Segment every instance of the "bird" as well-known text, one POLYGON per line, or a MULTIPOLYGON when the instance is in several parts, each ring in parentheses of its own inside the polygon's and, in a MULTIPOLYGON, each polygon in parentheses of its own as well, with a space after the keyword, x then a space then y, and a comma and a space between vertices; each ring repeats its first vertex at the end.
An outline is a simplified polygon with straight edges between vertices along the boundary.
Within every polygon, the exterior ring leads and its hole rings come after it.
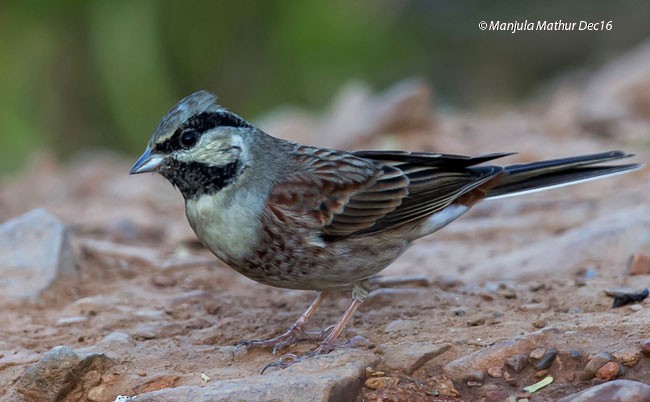
POLYGON ((247 348, 272 348, 274 353, 302 339, 306 334, 303 328, 330 290, 351 288, 351 302, 334 326, 323 332, 320 345, 303 356, 285 355, 276 363, 283 368, 306 357, 332 352, 347 323, 372 289, 371 279, 395 260, 416 240, 439 230, 460 217, 478 202, 556 188, 633 171, 640 168, 640 164, 600 164, 634 156, 619 150, 504 166, 488 163, 513 153, 491 153, 473 157, 443 153, 378 150, 344 151, 301 144, 274 137, 218 104, 216 96, 202 89, 180 100, 160 121, 149 141, 145 151, 130 170, 130 175, 156 171, 174 185, 184 197, 186 218, 199 240, 219 259, 239 273, 257 282, 279 288, 317 291, 316 297, 309 307, 287 331, 266 340, 241 341, 237 346, 247 348))

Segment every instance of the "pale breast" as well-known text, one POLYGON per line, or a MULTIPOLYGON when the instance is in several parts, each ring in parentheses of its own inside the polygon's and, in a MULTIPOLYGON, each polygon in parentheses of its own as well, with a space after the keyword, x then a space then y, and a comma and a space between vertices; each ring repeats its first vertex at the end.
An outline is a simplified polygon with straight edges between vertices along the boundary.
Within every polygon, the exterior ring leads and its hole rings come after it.
POLYGON ((264 202, 254 194, 244 191, 231 191, 229 187, 222 191, 212 195, 186 200, 186 214, 191 226, 197 235, 210 249, 214 254, 225 262, 230 263, 242 260, 249 255, 259 242, 260 230, 260 223, 259 218, 264 202))

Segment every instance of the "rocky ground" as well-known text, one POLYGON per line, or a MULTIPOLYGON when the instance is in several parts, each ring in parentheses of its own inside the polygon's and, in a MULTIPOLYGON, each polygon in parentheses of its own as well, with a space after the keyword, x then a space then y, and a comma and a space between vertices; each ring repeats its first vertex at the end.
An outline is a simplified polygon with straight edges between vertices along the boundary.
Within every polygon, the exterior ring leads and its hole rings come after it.
MULTIPOLYGON (((650 389, 650 311, 645 300, 613 309, 614 292, 635 292, 650 287, 650 169, 604 180, 523 197, 485 202, 446 229, 422 240, 382 274, 389 277, 418 275, 424 278, 414 285, 376 292, 361 308, 344 334, 353 344, 325 356, 307 359, 289 368, 260 374, 260 369, 278 358, 265 350, 234 354, 233 344, 240 340, 262 338, 285 331, 314 297, 307 292, 273 289, 247 280, 220 263, 197 243, 184 218, 181 197, 160 176, 127 176, 132 159, 91 152, 63 166, 47 154, 36 155, 25 172, 1 180, 0 225, 0 401, 522 401, 649 401, 650 389)), ((267 116, 259 125, 277 136, 340 148, 398 148, 474 154, 502 151, 519 151, 504 164, 620 148, 637 154, 636 162, 650 160, 650 49, 647 45, 592 73, 579 83, 560 80, 529 104, 472 114, 434 111, 429 86, 410 80, 376 96, 359 84, 347 86, 320 117, 289 109, 267 116)), ((308 326, 315 331, 334 323, 350 299, 343 291, 327 299, 308 326)), ((314 340, 288 348, 298 354, 318 345, 314 340)))

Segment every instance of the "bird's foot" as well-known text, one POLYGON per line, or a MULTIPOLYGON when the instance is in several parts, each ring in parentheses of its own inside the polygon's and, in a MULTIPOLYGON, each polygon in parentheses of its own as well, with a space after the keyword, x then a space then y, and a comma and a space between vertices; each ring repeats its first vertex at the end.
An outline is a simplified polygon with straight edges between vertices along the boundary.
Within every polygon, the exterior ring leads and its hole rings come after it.
POLYGON ((269 369, 284 369, 304 359, 307 355, 303 356, 299 356, 295 354, 288 353, 283 355, 276 361, 268 364, 262 369, 260 374, 262 375, 269 369))
POLYGON ((281 356, 278 360, 267 365, 262 369, 261 374, 263 374, 269 369, 275 368, 278 369, 284 369, 307 358, 319 355, 323 355, 328 353, 335 349, 335 346, 330 344, 329 342, 323 342, 316 349, 305 354, 301 356, 294 354, 288 353, 281 356))
POLYGON ((310 351, 301 356, 295 354, 289 353, 282 355, 278 360, 267 365, 262 369, 261 374, 264 374, 266 370, 274 368, 277 369, 284 369, 307 358, 327 354, 338 348, 346 348, 351 347, 353 348, 362 345, 366 345, 370 342, 364 337, 360 336, 356 336, 349 340, 344 342, 336 342, 326 340, 321 343, 317 348, 312 351, 310 351))
POLYGON ((241 350, 247 351, 252 349, 261 348, 272 348, 272 353, 275 355, 285 348, 300 341, 311 340, 321 340, 327 336, 333 327, 333 326, 328 327, 321 331, 304 331, 302 326, 296 325, 294 324, 285 332, 273 338, 265 340, 261 340, 241 341, 236 344, 233 353, 235 355, 241 350))

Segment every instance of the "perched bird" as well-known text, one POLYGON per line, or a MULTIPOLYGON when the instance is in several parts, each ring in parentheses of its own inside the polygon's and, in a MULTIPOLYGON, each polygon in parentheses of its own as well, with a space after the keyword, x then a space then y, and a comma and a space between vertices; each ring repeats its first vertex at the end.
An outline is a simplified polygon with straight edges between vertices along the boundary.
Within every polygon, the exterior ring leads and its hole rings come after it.
POLYGON ((144 153, 130 170, 131 174, 158 172, 179 189, 185 200, 186 215, 195 234, 218 258, 240 273, 258 282, 276 287, 319 291, 318 296, 303 315, 284 333, 269 340, 243 342, 245 347, 273 347, 275 351, 302 338, 304 325, 322 301, 329 288, 352 287, 352 302, 313 354, 329 353, 349 319, 369 294, 369 279, 381 271, 402 254, 414 240, 435 232, 461 216, 479 201, 505 197, 574 184, 638 169, 638 164, 594 165, 631 156, 622 150, 507 166, 487 165, 483 163, 511 154, 497 153, 474 157, 434 153, 395 151, 343 151, 298 144, 273 137, 216 103, 216 96, 204 91, 199 91, 183 99, 165 115, 155 130, 144 153))

